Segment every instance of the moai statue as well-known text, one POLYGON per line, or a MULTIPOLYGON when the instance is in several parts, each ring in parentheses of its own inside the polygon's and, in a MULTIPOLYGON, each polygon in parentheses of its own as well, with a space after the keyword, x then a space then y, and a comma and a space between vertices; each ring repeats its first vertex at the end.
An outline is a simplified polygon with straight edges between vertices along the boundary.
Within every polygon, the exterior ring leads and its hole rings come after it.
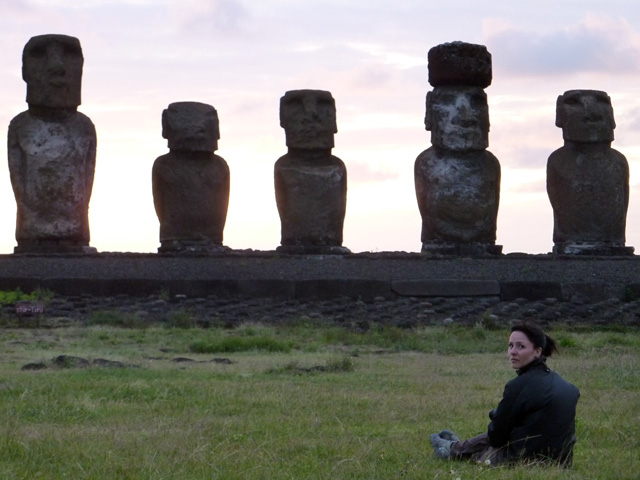
POLYGON ((96 253, 95 248, 89 247, 90 235, 88 212, 94 178, 96 149, 96 131, 90 119, 76 110, 81 102, 81 83, 84 58, 79 40, 70 36, 49 34, 33 37, 27 43, 23 52, 22 76, 26 83, 28 110, 14 117, 8 128, 8 161, 11 181, 17 205, 16 241, 15 253, 96 253))
POLYGON ((285 130, 288 153, 276 161, 274 171, 276 202, 281 221, 281 245, 276 251, 287 253, 332 254, 350 253, 348 249, 342 246, 347 189, 347 171, 343 162, 331 154, 334 143, 334 135, 337 131, 335 102, 330 92, 318 90, 297 90, 287 92, 280 100, 280 124, 285 130))
POLYGON ((414 172, 417 200, 422 219, 422 253, 429 255, 465 255, 480 256, 501 254, 502 246, 495 245, 501 174, 500 165, 495 156, 488 151, 489 114, 485 88, 491 84, 492 77, 491 56, 485 46, 453 41, 433 47, 428 53, 429 81, 434 88, 426 97, 425 127, 431 134, 432 146, 417 157, 414 172))
POLYGON ((169 153, 155 159, 152 171, 152 186, 155 209, 160 223, 160 242, 159 253, 197 254, 218 253, 229 249, 223 246, 223 232, 227 215, 230 187, 230 174, 228 166, 223 158, 215 154, 220 136, 218 116, 213 106, 197 102, 177 102, 169 105, 162 113, 162 136, 168 140, 169 153))
POLYGON ((592 90, 571 90, 558 97, 556 108, 556 126, 562 128, 564 145, 550 155, 547 165, 547 190, 554 214, 553 253, 577 255, 633 255, 634 248, 625 246, 626 217, 629 199, 629 168, 626 158, 619 152, 611 148, 614 135, 615 122, 610 98, 605 92, 592 90))

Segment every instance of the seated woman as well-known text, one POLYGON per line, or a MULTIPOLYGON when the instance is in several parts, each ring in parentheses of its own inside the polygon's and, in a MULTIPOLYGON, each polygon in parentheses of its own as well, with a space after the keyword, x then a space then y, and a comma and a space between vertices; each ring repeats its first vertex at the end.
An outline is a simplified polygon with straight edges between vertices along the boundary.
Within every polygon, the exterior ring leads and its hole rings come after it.
POLYGON ((496 408, 489 413, 490 421, 487 432, 462 442, 453 432, 447 430, 431 435, 431 441, 436 457, 443 459, 470 459, 494 465, 517 460, 552 461, 570 467, 575 441, 575 418, 577 402, 580 394, 578 389, 546 366, 546 358, 558 351, 556 342, 535 325, 528 323, 523 323, 512 327, 508 347, 509 359, 518 376, 506 384, 502 399, 496 408))

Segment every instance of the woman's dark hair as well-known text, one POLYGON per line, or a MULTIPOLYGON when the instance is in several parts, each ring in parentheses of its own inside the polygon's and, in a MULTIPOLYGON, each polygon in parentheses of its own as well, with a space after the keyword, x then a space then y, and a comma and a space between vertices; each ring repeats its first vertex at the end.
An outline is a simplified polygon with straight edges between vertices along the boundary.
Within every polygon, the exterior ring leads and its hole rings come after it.
POLYGON ((542 348, 542 356, 547 357, 551 357, 553 353, 559 352, 557 342, 543 332, 541 328, 534 324, 527 322, 523 322, 512 327, 511 330, 512 333, 516 331, 524 333, 534 346, 534 348, 542 348))

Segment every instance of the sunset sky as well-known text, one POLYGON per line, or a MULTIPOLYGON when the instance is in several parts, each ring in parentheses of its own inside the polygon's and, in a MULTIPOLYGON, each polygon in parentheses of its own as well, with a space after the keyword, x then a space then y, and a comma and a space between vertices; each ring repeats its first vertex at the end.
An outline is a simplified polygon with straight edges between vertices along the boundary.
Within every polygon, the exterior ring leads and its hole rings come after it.
POLYGON ((544 181, 547 156, 563 144, 561 130, 554 125, 556 96, 570 89, 602 89, 611 96, 617 125, 613 146, 627 157, 631 173, 631 197, 627 221, 627 245, 640 247, 640 10, 633 0, 536 0, 525 2, 510 0, 396 0, 58 0, 3 0, 0 6, 0 134, 4 159, 0 164, 0 254, 13 252, 16 209, 6 161, 6 131, 11 118, 27 108, 21 70, 22 49, 31 36, 56 32, 79 37, 85 57, 81 111, 92 119, 98 134, 97 168, 90 210, 91 244, 100 251, 155 252, 158 246, 158 224, 151 193, 151 169, 155 158, 167 152, 166 140, 161 137, 161 112, 172 101, 198 101, 213 105, 219 112, 221 137, 217 154, 226 159, 231 171, 231 193, 224 244, 235 249, 272 250, 280 244, 280 225, 273 188, 273 165, 286 151, 284 132, 278 123, 279 98, 288 90, 308 88, 331 91, 336 101, 338 126, 333 153, 345 162, 348 172, 348 195, 343 244, 353 251, 419 251, 421 221, 415 196, 413 166, 416 157, 430 146, 430 133, 423 128, 425 96, 430 87, 427 80, 427 51, 437 44, 458 40, 486 45, 493 58, 493 83, 486 90, 489 99, 491 126, 489 150, 501 161, 502 179, 497 241, 506 252, 546 253, 551 250, 553 219, 544 181))

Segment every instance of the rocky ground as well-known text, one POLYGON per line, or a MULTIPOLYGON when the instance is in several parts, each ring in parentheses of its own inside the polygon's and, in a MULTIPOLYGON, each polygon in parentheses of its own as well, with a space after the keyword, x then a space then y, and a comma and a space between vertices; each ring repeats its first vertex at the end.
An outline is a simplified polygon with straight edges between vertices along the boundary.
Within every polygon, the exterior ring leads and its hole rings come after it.
POLYGON ((562 323, 572 325, 640 326, 640 300, 629 302, 612 299, 596 303, 581 301, 562 302, 552 298, 539 301, 516 300, 505 302, 496 297, 415 298, 409 297, 392 300, 381 298, 365 301, 343 297, 319 301, 286 300, 271 298, 224 298, 213 296, 202 298, 190 298, 184 295, 157 294, 143 297, 120 295, 107 297, 87 295, 61 297, 56 295, 45 304, 43 313, 18 314, 14 305, 4 306, 0 313, 0 325, 53 328, 74 325, 102 323, 126 326, 144 325, 158 322, 179 326, 199 326, 205 328, 216 326, 232 327, 247 322, 274 324, 309 322, 339 325, 364 330, 381 324, 409 328, 424 325, 458 324, 474 325, 480 322, 486 325, 507 325, 517 320, 532 319, 543 325, 562 323))

